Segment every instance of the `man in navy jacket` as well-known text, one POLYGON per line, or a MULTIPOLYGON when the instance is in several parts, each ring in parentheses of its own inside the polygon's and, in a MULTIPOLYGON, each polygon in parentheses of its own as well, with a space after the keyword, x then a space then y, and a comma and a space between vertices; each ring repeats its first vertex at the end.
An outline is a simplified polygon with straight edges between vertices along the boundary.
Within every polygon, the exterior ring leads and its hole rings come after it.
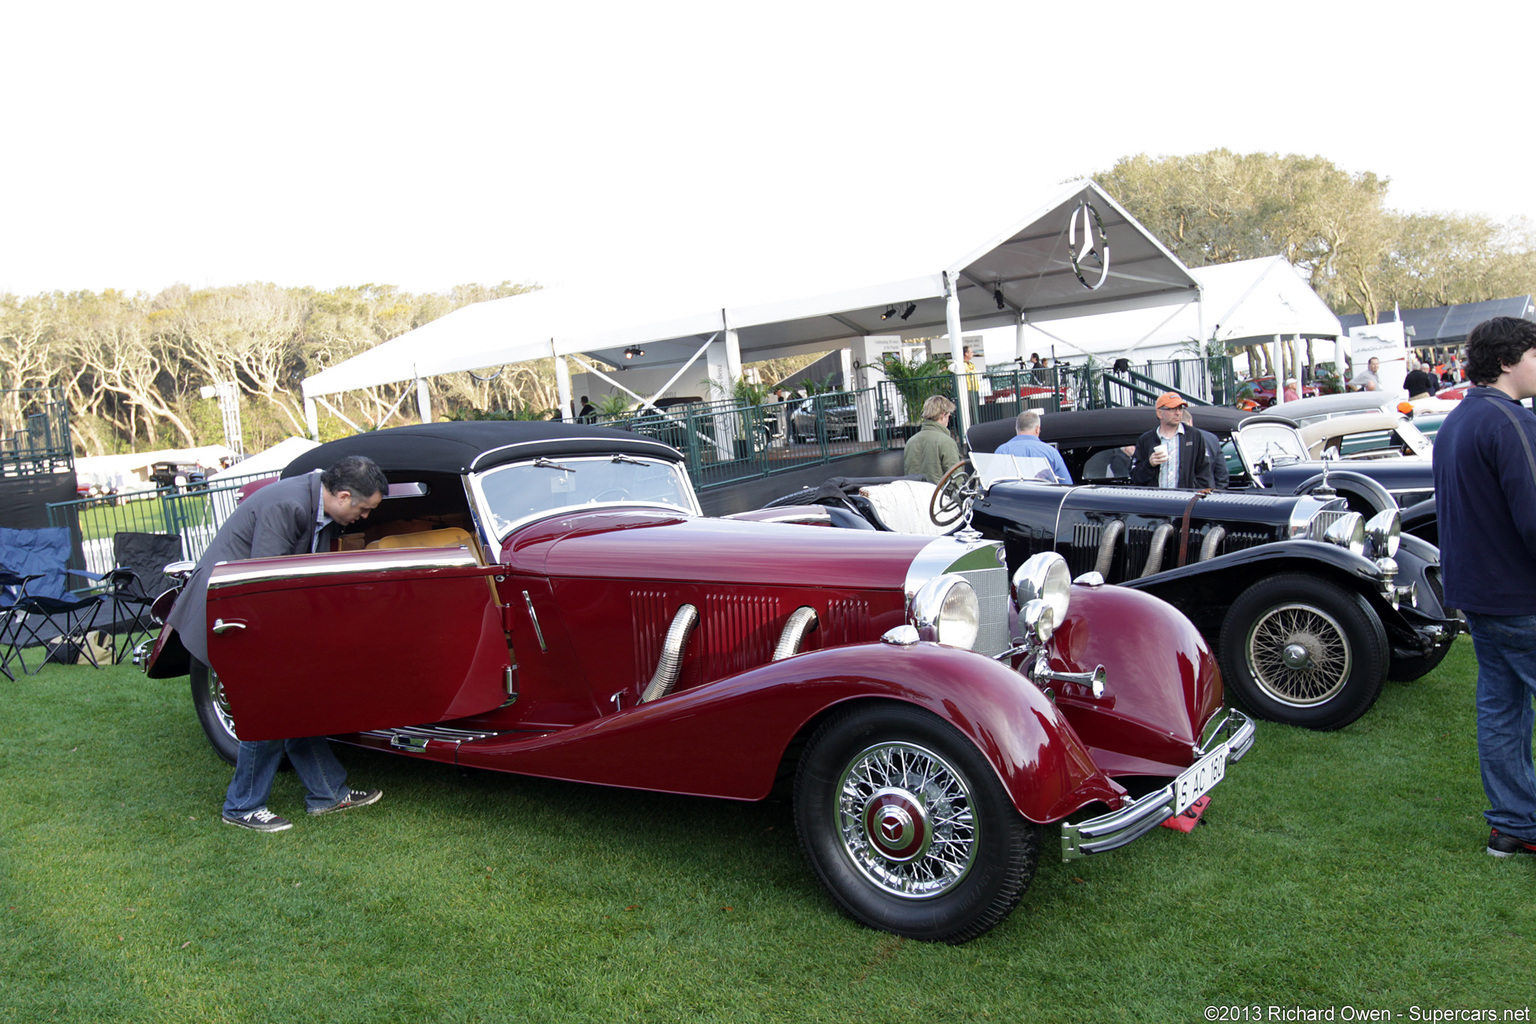
POLYGON ((1484 814, 1492 828, 1486 851, 1495 856, 1536 855, 1536 773, 1532 763, 1533 699, 1536 695, 1536 415, 1519 403, 1536 395, 1536 324, 1520 318, 1496 317, 1477 325, 1467 338, 1467 370, 1474 386, 1443 423, 1436 437, 1433 465, 1446 604, 1465 612, 1478 661, 1477 708, 1479 758, 1483 785, 1491 807, 1484 814))

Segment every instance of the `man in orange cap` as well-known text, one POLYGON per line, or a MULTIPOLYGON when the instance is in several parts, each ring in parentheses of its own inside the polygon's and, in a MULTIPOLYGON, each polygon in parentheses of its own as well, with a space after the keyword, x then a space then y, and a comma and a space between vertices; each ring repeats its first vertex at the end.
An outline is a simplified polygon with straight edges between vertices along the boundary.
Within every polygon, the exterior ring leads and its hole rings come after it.
POLYGON ((1136 443, 1130 472, 1132 484, 1144 486, 1209 489, 1213 487, 1213 473, 1208 453, 1198 431, 1192 427, 1186 429, 1182 421, 1187 402, 1182 396, 1170 391, 1160 395, 1155 404, 1159 425, 1143 434, 1136 443))

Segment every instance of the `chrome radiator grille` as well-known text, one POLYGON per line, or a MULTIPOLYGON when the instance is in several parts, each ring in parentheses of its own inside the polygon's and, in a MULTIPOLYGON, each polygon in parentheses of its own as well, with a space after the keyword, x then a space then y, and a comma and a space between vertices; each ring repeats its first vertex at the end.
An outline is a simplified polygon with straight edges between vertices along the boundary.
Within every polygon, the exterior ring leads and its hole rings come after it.
POLYGON ((1319 511, 1309 522, 1305 538, 1320 542, 1325 541, 1326 530, 1342 518, 1351 514, 1348 509, 1319 511))
POLYGON ((995 568, 975 569, 958 572, 973 588, 978 599, 980 611, 980 626, 975 646, 977 652, 991 657, 1011 648, 1008 625, 1009 601, 1009 590, 1006 570, 999 566, 995 568))

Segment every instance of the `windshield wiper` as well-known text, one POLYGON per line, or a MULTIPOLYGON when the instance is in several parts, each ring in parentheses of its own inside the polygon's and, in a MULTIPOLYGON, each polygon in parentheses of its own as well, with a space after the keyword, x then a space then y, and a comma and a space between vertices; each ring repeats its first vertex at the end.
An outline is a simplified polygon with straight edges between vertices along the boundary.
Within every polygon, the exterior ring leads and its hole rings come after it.
POLYGON ((557 463, 545 457, 540 457, 533 462, 534 466, 540 468, 549 468, 558 470, 572 474, 575 470, 570 467, 557 463))
POLYGON ((611 463, 623 463, 637 465, 645 465, 644 461, 622 454, 616 454, 611 457, 611 463))

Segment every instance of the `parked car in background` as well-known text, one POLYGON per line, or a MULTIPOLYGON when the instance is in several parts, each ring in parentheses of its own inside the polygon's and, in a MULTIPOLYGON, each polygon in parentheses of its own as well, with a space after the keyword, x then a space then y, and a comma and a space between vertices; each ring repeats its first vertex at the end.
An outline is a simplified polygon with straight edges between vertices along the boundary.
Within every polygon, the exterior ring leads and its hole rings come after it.
POLYGON ((190 672, 196 713, 214 748, 228 759, 239 738, 323 735, 407 758, 636 789, 753 801, 788 792, 804 854, 833 899, 859 921, 909 938, 964 942, 1005 919, 1030 883, 1042 848, 1077 857, 1122 847, 1191 806, 1253 742, 1252 721, 1222 706, 1221 672, 1197 629, 1168 604, 1132 589, 1070 582, 1064 558, 1049 552, 1010 568, 998 543, 977 537, 922 537, 782 524, 774 512, 705 519, 676 449, 630 433, 577 424, 481 420, 389 429, 332 442, 299 457, 283 475, 309 473, 350 454, 372 457, 390 478, 389 496, 332 552, 219 564, 208 584, 210 667, 191 662, 173 629, 162 629, 147 668, 156 679, 190 672), (356 671, 336 671, 337 636, 363 645, 348 656, 356 671))
POLYGON ((819 441, 852 440, 857 439, 857 411, 847 394, 831 394, 808 397, 793 407, 789 417, 789 435, 792 443, 807 443, 819 441))
MULTIPOLYGON (((1322 485, 1325 466, 1311 457, 1306 443, 1293 423, 1271 412, 1258 413, 1219 407, 1198 406, 1191 409, 1195 425, 1216 435, 1228 463, 1230 489, 1279 494, 1300 494, 1322 485)), ((1048 413, 1042 418, 1042 438, 1057 447, 1078 483, 1129 483, 1129 463, 1121 449, 1158 424, 1154 410, 1147 407, 1048 413)), ((1329 483, 1353 510, 1369 516, 1395 505, 1403 510, 1403 530, 1434 543, 1437 535, 1433 498, 1432 465, 1425 459, 1385 459, 1336 464, 1329 472, 1329 483)), ((973 425, 968 434, 969 450, 990 452, 1014 433, 1011 420, 973 425)))
POLYGON ((975 531, 1004 543, 1010 568, 1048 551, 1060 554, 1073 574, 1086 574, 1153 594, 1183 610, 1217 652, 1228 691, 1257 716, 1315 729, 1338 729, 1370 709, 1387 679, 1417 679, 1440 663, 1462 624, 1442 607, 1438 550, 1424 541, 1400 535, 1396 507, 1367 518, 1324 490, 1308 494, 1216 493, 1109 485, 1064 486, 1032 480, 1012 457, 973 452, 956 479, 970 477, 958 496, 924 482, 861 480, 789 494, 772 503, 778 508, 811 502, 867 520, 875 529, 925 530, 910 506, 918 503, 931 521, 958 518, 962 504, 975 531), (891 491, 918 493, 919 499, 889 499, 891 491))
MULTIPOLYGON (((1239 392, 1255 403, 1258 408, 1267 408, 1275 404, 1277 394, 1274 375, 1239 382, 1238 386, 1239 392)), ((1300 393, 1302 398, 1321 395, 1321 391, 1316 385, 1308 383, 1302 386, 1300 393)))

